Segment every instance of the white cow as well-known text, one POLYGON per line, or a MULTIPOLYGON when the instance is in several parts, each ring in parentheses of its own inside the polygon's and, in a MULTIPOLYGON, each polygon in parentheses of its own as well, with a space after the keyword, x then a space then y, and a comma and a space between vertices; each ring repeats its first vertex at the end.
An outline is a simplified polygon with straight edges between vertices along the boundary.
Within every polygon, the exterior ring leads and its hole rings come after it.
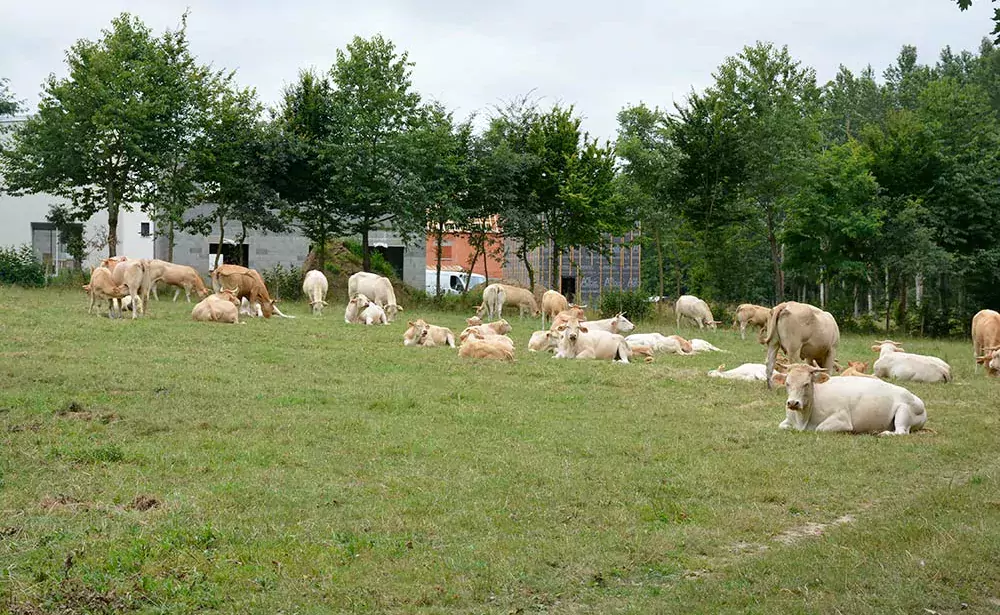
POLYGON ((873 365, 873 373, 876 377, 923 382, 951 382, 950 366, 944 361, 936 357, 908 353, 898 344, 889 340, 885 340, 874 345, 870 348, 880 355, 873 365))
POLYGON ((545 352, 554 350, 558 347, 559 336, 557 333, 549 330, 540 330, 532 333, 528 345, 528 350, 532 352, 545 352))
POLYGON ((790 367, 787 374, 774 374, 774 382, 785 384, 788 391, 785 420, 778 425, 783 429, 788 429, 831 432, 876 433, 883 435, 906 435, 913 429, 919 429, 925 424, 927 417, 923 401, 905 388, 876 379, 851 376, 832 378, 822 369, 814 366, 798 364, 790 367))
POLYGON ((635 325, 626 318, 624 311, 611 318, 587 321, 586 327, 591 331, 598 330, 606 331, 612 333, 621 334, 628 333, 634 330, 635 325))
POLYGON ((372 302, 360 313, 360 318, 365 325, 372 325, 376 324, 389 325, 388 317, 385 310, 378 303, 372 302))
POLYGON ((658 353, 686 355, 692 354, 693 350, 690 342, 679 336, 665 336, 660 333, 647 333, 643 334, 633 334, 624 338, 631 348, 638 346, 644 346, 650 348, 653 352, 658 353))
POLYGON ((736 368, 724 371, 724 365, 720 365, 717 369, 708 372, 709 377, 721 378, 748 381, 766 381, 766 365, 762 363, 745 363, 736 368))
POLYGON ((372 302, 364 294, 357 294, 350 299, 346 307, 344 319, 346 324, 360 324, 362 321, 362 313, 372 302))
POLYGON ((553 358, 615 360, 628 364, 632 351, 623 336, 600 330, 591 331, 578 321, 574 320, 558 327, 560 338, 557 351, 553 358))
POLYGON ((309 300, 314 315, 321 315, 323 307, 329 304, 324 300, 328 290, 328 281, 325 275, 319 270, 311 270, 306 273, 303 282, 302 289, 304 294, 309 300))
POLYGON ((502 315, 502 309, 506 299, 506 293, 504 287, 500 284, 490 284, 483 290, 483 303, 477 308, 476 315, 479 318, 485 317, 488 319, 500 318, 502 315))
POLYGON ((692 348, 695 353, 702 352, 727 352, 713 345, 705 340, 695 338, 690 341, 692 348))
POLYGON ((710 309, 707 303, 700 298, 690 295, 683 295, 676 300, 675 307, 677 326, 679 329, 681 323, 682 317, 694 320, 700 329, 707 327, 713 330, 722 322, 714 320, 710 309))
POLYGON ((402 307, 397 305, 393 287, 390 280, 383 276, 367 272, 357 272, 348 279, 348 296, 353 297, 359 294, 363 294, 371 301, 379 303, 384 309, 390 321, 394 319, 399 311, 403 311, 402 307))

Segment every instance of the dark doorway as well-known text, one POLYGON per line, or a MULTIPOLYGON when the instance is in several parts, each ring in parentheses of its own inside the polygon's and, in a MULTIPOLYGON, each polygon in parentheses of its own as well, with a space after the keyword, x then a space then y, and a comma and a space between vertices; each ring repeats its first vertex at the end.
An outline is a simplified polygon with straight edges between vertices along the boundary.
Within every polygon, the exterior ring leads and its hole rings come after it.
MULTIPOLYGON (((236 264, 248 267, 249 259, 249 244, 223 244, 221 252, 224 264, 236 264)), ((214 267, 215 260, 214 256, 219 252, 219 243, 210 243, 209 247, 210 257, 210 264, 214 267)))
POLYGON ((562 294, 566 297, 569 302, 575 302, 576 286, 576 277, 561 277, 561 288, 562 294))
POLYGON ((381 254, 392 267, 395 272, 397 277, 403 279, 403 264, 404 248, 395 246, 388 247, 380 246, 371 246, 372 250, 381 254))

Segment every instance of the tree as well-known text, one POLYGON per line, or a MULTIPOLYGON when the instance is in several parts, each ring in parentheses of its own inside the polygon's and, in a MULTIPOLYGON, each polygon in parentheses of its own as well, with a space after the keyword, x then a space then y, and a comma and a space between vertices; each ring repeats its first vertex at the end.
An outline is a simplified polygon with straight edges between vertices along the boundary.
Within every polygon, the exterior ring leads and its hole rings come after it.
POLYGON ((315 246, 319 269, 325 269, 327 243, 331 237, 343 231, 342 216, 344 190, 340 186, 342 170, 330 162, 336 157, 327 151, 339 140, 339 128, 334 117, 331 98, 332 90, 328 78, 309 71, 301 71, 297 82, 285 90, 283 99, 274 119, 277 141, 273 150, 277 157, 271 176, 271 183, 282 198, 284 214, 315 246))
POLYGON ((413 160, 421 155, 405 136, 416 120, 420 96, 411 90, 411 64, 406 53, 397 53, 392 42, 377 35, 368 40, 356 36, 345 51, 338 49, 336 62, 330 72, 334 88, 331 99, 335 121, 339 123, 338 140, 328 148, 332 161, 341 171, 342 192, 339 201, 346 230, 362 236, 363 267, 367 272, 371 267, 369 233, 384 223, 393 223, 403 236, 423 233, 424 212, 412 207, 410 197, 414 189, 413 160))
POLYGON ((125 13, 113 20, 111 30, 104 30, 99 41, 79 40, 67 53, 69 77, 58 79, 53 75, 45 81, 39 109, 13 137, 12 147, 3 153, 4 176, 14 193, 48 192, 70 200, 69 213, 75 220, 86 220, 99 211, 108 213, 108 249, 110 257, 116 255, 118 212, 148 200, 150 187, 157 178, 157 162, 168 145, 167 129, 172 112, 163 83, 165 70, 176 65, 164 60, 164 46, 140 20, 125 13))
POLYGON ((210 106, 195 146, 197 170, 196 178, 204 193, 205 200, 210 206, 209 212, 186 221, 186 227, 207 236, 214 224, 218 223, 220 248, 214 265, 218 267, 225 236, 225 221, 236 220, 241 223, 241 234, 238 244, 242 245, 249 229, 280 231, 283 226, 277 214, 277 194, 267 185, 268 171, 262 163, 271 155, 266 149, 268 141, 264 133, 265 127, 260 123, 261 105, 257 100, 255 90, 236 88, 232 74, 212 82, 211 89, 210 106))
POLYGON ((472 142, 472 128, 471 119, 456 125, 452 116, 441 104, 433 104, 424 108, 417 128, 410 133, 413 149, 421 152, 416 169, 420 184, 419 200, 426 212, 427 226, 434 236, 435 245, 436 295, 441 296, 441 267, 444 235, 449 232, 468 230, 469 222, 469 170, 472 142))
POLYGON ((0 78, 0 116, 14 115, 20 110, 21 106, 20 102, 15 98, 13 94, 9 89, 9 81, 5 78, 0 78))

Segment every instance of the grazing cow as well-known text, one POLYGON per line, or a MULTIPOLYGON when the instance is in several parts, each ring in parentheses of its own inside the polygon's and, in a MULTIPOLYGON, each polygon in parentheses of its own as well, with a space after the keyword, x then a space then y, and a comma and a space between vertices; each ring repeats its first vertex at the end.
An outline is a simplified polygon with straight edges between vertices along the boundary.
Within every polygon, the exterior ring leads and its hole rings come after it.
POLYGON ((243 324, 238 320, 240 300, 233 291, 224 289, 220 292, 210 295, 195 305, 192 311, 192 319, 198 322, 215 322, 235 324, 243 324))
MULTIPOLYGON (((764 381, 767 379, 766 372, 766 364, 745 363, 734 369, 724 371, 725 365, 721 365, 716 369, 708 372, 708 376, 711 377, 747 381, 764 381)), ((775 364, 775 372, 782 373, 787 370, 787 366, 780 364, 775 364)))
POLYGON ((600 330, 618 334, 623 334, 628 333, 634 330, 635 325, 626 318, 624 311, 611 318, 589 321, 587 321, 587 328, 591 330, 600 330))
POLYGON ((191 291, 194 290, 202 299, 211 294, 210 290, 206 287, 200 274, 193 267, 161 261, 166 266, 157 266, 158 277, 152 281, 151 288, 154 298, 158 300, 156 283, 161 282, 166 285, 175 287, 174 302, 178 299, 180 292, 184 290, 187 302, 191 302, 191 291))
POLYGON ((790 367, 787 374, 778 374, 774 376, 776 382, 784 383, 788 391, 785 420, 778 425, 781 429, 810 430, 829 432, 876 433, 882 435, 904 435, 923 426, 927 418, 923 401, 905 388, 873 378, 845 377, 832 378, 823 369, 808 365, 797 364, 790 367))
MULTIPOLYGON (((96 268, 92 271, 89 285, 83 285, 83 289, 88 293, 90 300, 88 314, 92 314, 94 306, 99 301, 107 299, 109 308, 108 314, 109 318, 114 318, 117 301, 126 296, 129 292, 127 287, 123 285, 116 285, 113 279, 113 274, 109 268, 101 266, 96 268)), ((117 316, 121 317, 120 309, 117 316)))
POLYGON ((471 337, 460 345, 458 355, 463 358, 486 359, 509 361, 514 361, 514 356, 513 347, 500 340, 499 338, 491 338, 483 339, 471 337))
POLYGON ((325 275, 321 271, 315 270, 310 270, 305 275, 302 288, 304 295, 308 298, 314 315, 321 315, 323 307, 329 305, 325 300, 328 289, 328 281, 325 275))
POLYGON ((361 324, 362 321, 361 314, 371 303, 367 296, 359 294, 351 298, 346 306, 344 319, 346 324, 361 324))
POLYGON ((375 302, 371 302, 361 313, 359 317, 365 325, 372 325, 376 324, 389 325, 389 321, 386 313, 382 306, 375 302))
POLYGON ((677 299, 674 307, 678 329, 680 326, 682 318, 688 318, 695 321, 699 328, 702 329, 706 326, 713 330, 722 322, 714 320, 710 309, 707 303, 700 298, 690 295, 683 295, 677 299))
POLYGON ((985 366, 987 375, 992 376, 1000 375, 1000 356, 997 352, 1000 347, 1000 313, 992 310, 982 310, 973 317, 972 326, 973 352, 977 368, 980 363, 985 366))
POLYGON ((454 333, 448 328, 428 324, 422 319, 408 322, 408 328, 404 334, 404 346, 414 346, 419 345, 428 347, 443 346, 448 346, 453 348, 456 346, 454 333))
POLYGON ((274 314, 287 318, 295 318, 291 316, 285 316, 276 306, 277 300, 270 297, 262 276, 255 270, 237 265, 223 264, 213 270, 211 275, 213 288, 220 289, 225 288, 232 289, 239 298, 246 298, 257 315, 269 318, 274 314))
POLYGON ((873 372, 876 377, 931 383, 936 382, 951 382, 950 366, 944 361, 936 357, 907 353, 900 344, 889 340, 878 342, 870 348, 880 354, 873 366, 873 372))
POLYGON ((528 350, 532 352, 544 352, 553 351, 557 348, 559 337, 557 333, 550 330, 541 330, 533 332, 529 340, 528 346, 528 350))
POLYGON ((741 339, 745 340, 745 333, 748 325, 759 327, 758 338, 762 341, 766 331, 767 324, 771 314, 771 309, 762 306, 751 304, 742 304, 738 306, 733 322, 733 326, 739 325, 741 335, 741 339))
POLYGON ((555 290, 547 290, 542 296, 541 301, 542 323, 544 329, 546 316, 551 320, 555 318, 559 313, 569 309, 570 305, 565 296, 555 290))
POLYGON ((133 306, 132 311, 132 318, 136 319, 139 312, 145 315, 146 311, 146 304, 143 298, 148 296, 150 284, 149 271, 149 261, 145 259, 123 259, 117 257, 103 260, 102 264, 110 269, 115 285, 126 285, 133 306))
POLYGON ((503 286, 499 284, 490 284, 483 290, 483 300, 481 305, 477 308, 476 317, 480 319, 485 316, 489 319, 498 318, 502 317, 502 309, 506 299, 506 292, 503 286))
POLYGON ((623 336, 605 331, 597 330, 592 331, 578 321, 573 320, 568 323, 559 327, 560 338, 557 351, 553 358, 616 360, 627 364, 632 353, 623 336))
POLYGON ((876 376, 866 373, 868 366, 867 362, 848 361, 848 368, 841 373, 840 373, 839 377, 849 377, 847 376, 861 377, 876 378, 876 376))
POLYGON ((687 355, 693 353, 692 344, 685 339, 677 335, 665 336, 659 333, 631 334, 624 339, 633 350, 638 346, 644 346, 649 348, 656 353, 687 355))
POLYGON ((819 366, 832 371, 835 365, 836 351, 839 340, 839 327, 831 314, 808 304, 790 301, 779 304, 773 308, 768 324, 765 342, 768 346, 767 355, 767 383, 770 388, 774 364, 779 350, 783 352, 791 362, 816 362, 819 366))
MULTIPOLYGON (((504 292, 504 299, 503 304, 517 307, 519 311, 519 317, 523 318, 526 312, 531 316, 538 317, 541 313, 534 295, 531 291, 523 288, 502 284, 497 284, 504 292)), ((500 317, 499 312, 495 317, 500 317)))
POLYGON ((690 342, 692 349, 695 353, 704 352, 727 352, 713 345, 705 340, 694 338, 690 342))
POLYGON ((394 320, 399 311, 403 311, 403 307, 398 305, 391 281, 386 277, 367 272, 358 272, 350 277, 348 283, 348 296, 353 297, 358 294, 362 294, 383 307, 390 322, 394 320))
POLYGON ((563 311, 556 315, 550 326, 550 331, 556 331, 559 326, 566 324, 571 320, 576 320, 580 322, 586 321, 584 309, 585 306, 579 306, 571 303, 569 309, 563 311))

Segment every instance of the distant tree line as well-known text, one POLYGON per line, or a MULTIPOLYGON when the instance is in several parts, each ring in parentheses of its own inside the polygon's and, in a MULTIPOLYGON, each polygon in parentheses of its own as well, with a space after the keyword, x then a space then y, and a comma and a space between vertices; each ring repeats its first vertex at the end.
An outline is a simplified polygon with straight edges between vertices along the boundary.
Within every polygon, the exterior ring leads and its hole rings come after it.
MULTIPOLYGON (((326 71, 301 71, 275 107, 266 110, 253 90, 238 86, 234 73, 203 64, 188 49, 185 14, 178 29, 155 34, 136 17, 122 13, 96 41, 80 40, 67 53, 68 76, 47 78, 39 106, 0 153, 5 189, 14 193, 47 192, 67 199, 51 216, 65 224, 108 214, 108 254, 116 253, 118 210, 139 207, 151 215, 171 245, 178 229, 223 238, 227 221, 239 222, 241 242, 249 231, 296 229, 313 241, 321 267, 330 238, 360 235, 365 269, 370 268, 370 232, 387 224, 408 237, 430 235, 440 257, 445 234, 466 231, 482 259, 491 248, 486 232, 495 219, 511 243, 509 258, 523 262, 533 285, 536 275, 529 256, 539 246, 550 246, 555 257, 579 246, 607 253, 611 237, 641 227, 644 292, 668 296, 691 292, 718 302, 804 300, 825 306, 843 318, 883 318, 914 331, 949 333, 980 307, 1000 305, 1000 182, 1000 50, 986 40, 976 53, 943 51, 935 65, 920 64, 914 47, 904 47, 897 60, 878 77, 870 67, 856 74, 844 67, 825 85, 783 47, 758 42, 721 63, 711 86, 667 110, 640 105, 621 110, 616 142, 601 142, 584 132, 576 108, 559 104, 544 108, 527 96, 488 111, 484 121, 458 120, 441 102, 425 100, 412 86, 410 57, 381 36, 353 39, 326 71)), ((0 80, 0 115, 18 111, 18 103, 0 80)))

